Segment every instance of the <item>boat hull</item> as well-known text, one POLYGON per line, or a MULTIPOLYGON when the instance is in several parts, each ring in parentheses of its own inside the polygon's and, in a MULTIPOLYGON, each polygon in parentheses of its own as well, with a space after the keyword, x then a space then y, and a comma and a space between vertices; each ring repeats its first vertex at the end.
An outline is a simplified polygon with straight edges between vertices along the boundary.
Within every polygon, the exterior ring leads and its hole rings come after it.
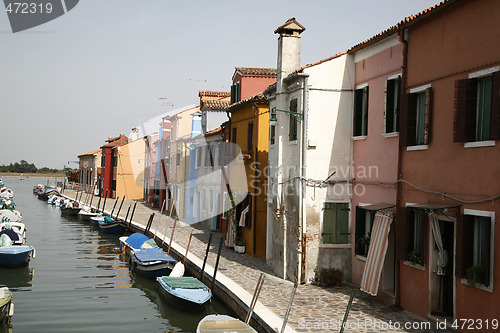
POLYGON ((203 318, 199 323, 196 330, 196 333, 202 333, 206 332, 215 333, 231 332, 246 333, 258 333, 253 328, 241 321, 235 318, 225 315, 220 315, 216 314, 214 315, 208 315, 203 318))
POLYGON ((31 246, 10 246, 6 247, 0 247, 0 266, 17 267, 27 263, 33 256, 34 248, 31 246))
POLYGON ((61 215, 68 216, 78 216, 79 212, 80 212, 81 208, 62 208, 61 211, 61 215))
POLYGON ((154 278, 169 275, 172 270, 175 266, 176 260, 169 255, 165 253, 161 250, 155 250, 159 252, 155 255, 149 256, 147 250, 141 250, 139 251, 132 251, 130 260, 131 268, 141 274, 147 277, 154 278))
POLYGON ((0 323, 4 322, 5 321, 9 322, 10 318, 13 314, 13 307, 12 294, 8 288, 6 287, 2 287, 0 291, 0 323))
POLYGON ((120 234, 124 232, 125 232, 126 228, 122 221, 115 221, 111 223, 108 223, 104 221, 99 221, 98 223, 101 230, 102 231, 109 234, 120 234))
POLYGON ((200 287, 186 288, 173 286, 167 281, 166 283, 164 279, 173 279, 169 277, 158 277, 157 280, 160 286, 159 290, 162 298, 173 305, 182 310, 188 311, 196 313, 200 313, 203 309, 210 301, 212 295, 210 289, 199 281, 192 277, 185 277, 173 278, 178 280, 195 281, 200 287))

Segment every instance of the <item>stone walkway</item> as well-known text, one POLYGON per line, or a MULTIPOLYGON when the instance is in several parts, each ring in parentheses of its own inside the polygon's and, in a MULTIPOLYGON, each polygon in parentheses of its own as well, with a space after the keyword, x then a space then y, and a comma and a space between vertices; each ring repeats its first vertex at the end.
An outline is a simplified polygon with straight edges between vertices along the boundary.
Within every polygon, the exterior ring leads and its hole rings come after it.
MULTIPOLYGON (((287 325, 294 329, 287 329, 287 332, 339 332, 341 323, 352 291, 356 292, 346 327, 344 332, 437 332, 435 323, 426 322, 409 312, 383 302, 359 290, 359 287, 347 283, 343 286, 324 289, 314 285, 300 285, 296 292, 287 325)), ((285 315, 294 284, 277 277, 263 259, 258 259, 236 253, 232 250, 223 246, 219 266, 218 274, 225 275, 250 294, 253 295, 257 281, 261 273, 266 273, 266 278, 259 297, 259 302, 278 317, 283 319, 285 315)), ((202 228, 200 224, 190 225, 183 223, 177 223, 173 239, 175 243, 181 245, 185 250, 192 230, 193 232, 188 258, 193 255, 203 261, 208 241, 210 231, 202 228)), ((150 231, 159 235, 166 235, 166 241, 167 245, 172 231, 173 220, 164 214, 160 218, 159 210, 151 208, 143 202, 138 202, 133 218, 134 222, 145 225, 151 214, 156 213, 150 231)), ((215 266, 218 247, 221 234, 216 232, 213 236, 207 265, 215 266)), ((125 217, 129 205, 133 206, 133 200, 125 200, 120 213, 120 217, 125 217)), ((114 203, 115 199, 107 199, 105 211, 110 212, 114 203)), ((76 192, 67 190, 63 194, 74 198, 76 192)), ((121 203, 118 202, 115 209, 115 215, 121 203)), ((97 204, 94 198, 93 207, 97 204)))

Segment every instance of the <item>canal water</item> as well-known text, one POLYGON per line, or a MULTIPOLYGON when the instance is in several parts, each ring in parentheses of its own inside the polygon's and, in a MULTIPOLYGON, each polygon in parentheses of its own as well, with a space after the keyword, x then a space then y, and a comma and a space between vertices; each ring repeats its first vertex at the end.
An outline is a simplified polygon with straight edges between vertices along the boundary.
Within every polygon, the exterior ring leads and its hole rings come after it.
POLYGON ((76 218, 61 216, 59 209, 40 200, 32 193, 33 186, 46 183, 46 179, 36 178, 21 179, 4 177, 3 182, 14 191, 14 198, 17 208, 23 215, 23 221, 27 227, 27 244, 35 246, 36 258, 31 260, 29 265, 13 269, 0 267, 0 286, 6 285, 13 291, 15 310, 10 329, 5 325, 0 325, 0 333, 83 332, 87 333, 94 332, 194 332, 198 323, 206 314, 215 313, 234 315, 231 310, 215 298, 202 314, 193 314, 180 311, 163 300, 158 293, 157 282, 129 271, 127 261, 119 250, 118 236, 103 234, 98 228, 85 221, 81 221, 76 218))

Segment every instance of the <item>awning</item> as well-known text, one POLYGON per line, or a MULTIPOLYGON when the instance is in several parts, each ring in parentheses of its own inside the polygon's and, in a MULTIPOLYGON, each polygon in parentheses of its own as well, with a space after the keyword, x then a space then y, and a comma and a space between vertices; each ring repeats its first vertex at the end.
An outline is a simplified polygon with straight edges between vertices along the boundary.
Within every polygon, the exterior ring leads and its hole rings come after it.
POLYGON ((370 243, 367 260, 364 269, 360 289, 374 296, 376 296, 378 292, 378 288, 381 274, 384 263, 388 245, 388 236, 393 218, 393 214, 385 214, 381 212, 377 212, 375 216, 371 235, 370 239, 370 243))
POLYGON ((366 210, 375 211, 387 209, 395 207, 395 204, 383 203, 376 203, 378 204, 373 204, 360 207, 366 210))
POLYGON ((424 203, 408 205, 407 207, 410 208, 418 208, 425 209, 440 210, 450 208, 455 208, 461 206, 456 204, 450 203, 436 203, 430 202, 428 203, 424 203))

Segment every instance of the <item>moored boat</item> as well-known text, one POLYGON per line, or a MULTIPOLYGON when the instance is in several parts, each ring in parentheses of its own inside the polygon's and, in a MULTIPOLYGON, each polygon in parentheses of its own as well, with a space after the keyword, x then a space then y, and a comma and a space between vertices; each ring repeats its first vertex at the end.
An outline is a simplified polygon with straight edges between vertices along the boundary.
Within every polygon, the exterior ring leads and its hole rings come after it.
POLYGON ((27 263, 31 258, 35 258, 35 250, 33 246, 25 245, 14 245, 12 246, 8 246, 0 247, 0 266, 16 267, 27 263))
POLYGON ((130 262, 132 269, 137 270, 141 274, 148 277, 155 278, 160 276, 164 276, 169 275, 172 270, 177 262, 174 258, 165 252, 161 249, 157 248, 148 248, 139 250, 135 251, 132 251, 131 255, 130 262))
POLYGON ((145 244, 149 244, 145 247, 149 248, 158 247, 148 243, 151 239, 145 235, 141 233, 134 233, 128 236, 123 236, 119 238, 120 242, 120 249, 128 254, 132 251, 136 251, 142 249, 145 244))
POLYGON ((182 277, 163 276, 157 277, 160 287, 160 294, 166 301, 183 310, 195 312, 200 312, 206 304, 208 304, 212 296, 211 290, 207 286, 197 279, 193 277, 182 277))
POLYGON ((14 313, 14 305, 12 297, 12 294, 8 287, 0 287, 0 323, 4 322, 5 320, 9 325, 10 321, 10 320, 14 313))
POLYGON ((122 221, 118 221, 114 220, 107 216, 105 217, 104 217, 103 221, 98 221, 98 224, 101 230, 102 231, 106 233, 113 234, 119 234, 123 233, 126 229, 126 225, 122 221))
POLYGON ((227 332, 250 333, 257 333, 257 331, 247 324, 240 320, 226 315, 213 314, 205 316, 199 323, 196 330, 196 333, 223 333, 227 332))
POLYGON ((99 216, 98 215, 98 213, 92 212, 92 210, 89 206, 85 206, 79 211, 78 216, 81 220, 85 220, 87 221, 91 219, 91 217, 99 216))
POLYGON ((26 237, 26 231, 27 229, 24 223, 18 222, 3 222, 1 223, 0 224, 0 235, 5 234, 11 239, 14 245, 21 245, 25 243, 26 237))

